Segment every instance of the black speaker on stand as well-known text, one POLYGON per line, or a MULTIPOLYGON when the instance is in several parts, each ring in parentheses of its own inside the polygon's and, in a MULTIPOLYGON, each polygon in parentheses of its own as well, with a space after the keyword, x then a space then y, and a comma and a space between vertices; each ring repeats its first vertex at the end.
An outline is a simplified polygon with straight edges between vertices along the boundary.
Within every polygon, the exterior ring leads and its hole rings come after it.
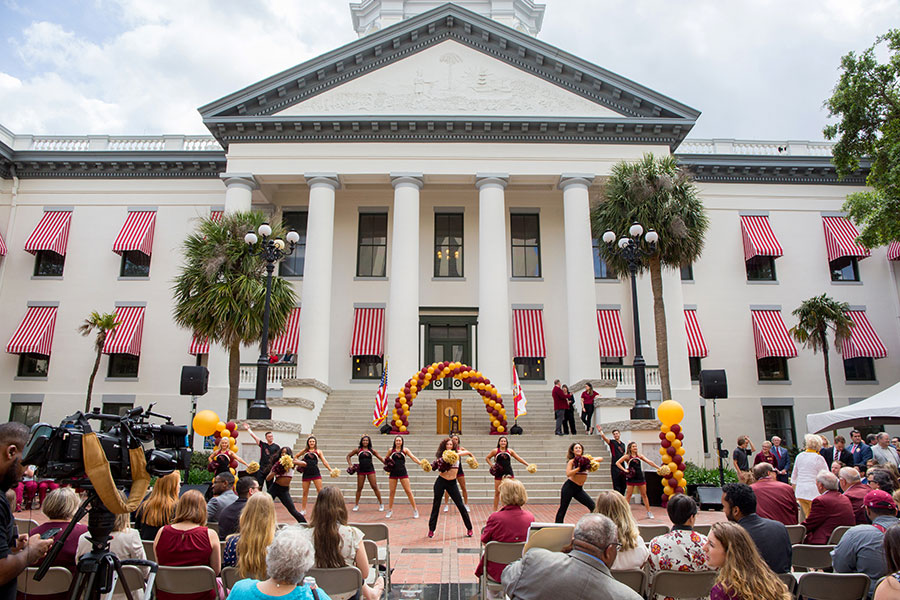
MULTIPOLYGON (((722 440, 719 434, 718 417, 716 402, 717 399, 727 398, 727 382, 725 369, 717 370, 701 370, 700 374, 699 391, 702 398, 712 400, 713 404, 714 428, 716 440, 716 446, 720 485, 724 487, 724 480, 723 453, 728 454, 722 448, 722 440)), ((712 489, 717 488, 707 488, 707 492, 712 489)), ((701 498, 701 507, 703 504, 703 498, 701 498)), ((719 497, 720 499, 721 489, 719 489, 719 497)))
MULTIPOLYGON (((197 396, 201 396, 206 394, 208 390, 209 370, 204 366, 197 364, 198 365, 183 366, 181 375, 180 388, 180 395, 187 395, 191 396, 191 404, 190 447, 193 448, 194 437, 193 420, 196 414, 197 404, 197 396)), ((200 361, 199 354, 196 360, 200 361)))

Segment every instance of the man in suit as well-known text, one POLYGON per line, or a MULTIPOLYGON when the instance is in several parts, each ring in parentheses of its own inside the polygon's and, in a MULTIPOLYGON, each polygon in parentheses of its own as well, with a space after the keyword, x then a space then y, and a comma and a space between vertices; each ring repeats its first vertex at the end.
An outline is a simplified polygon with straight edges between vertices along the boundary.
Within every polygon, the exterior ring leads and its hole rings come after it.
POLYGON ((256 479, 250 476, 240 478, 235 486, 238 498, 232 503, 221 511, 219 515, 219 536, 222 541, 229 535, 238 532, 238 528, 240 516, 250 496, 259 491, 260 487, 256 479))
POLYGON ((722 498, 723 510, 728 520, 736 522, 745 529, 753 540, 762 558, 775 574, 791 572, 792 547, 789 535, 783 523, 761 517, 756 513, 757 499, 751 486, 741 483, 731 483, 724 486, 722 498))
POLYGON ((757 513, 760 517, 777 521, 787 525, 796 525, 798 521, 798 507, 793 486, 777 481, 775 477, 775 471, 771 464, 764 461, 754 466, 752 471, 755 481, 751 486, 756 496, 757 502, 757 513))
POLYGON ((568 553, 554 552, 541 548, 531 548, 523 558, 508 565, 503 571, 501 579, 505 594, 512 600, 540 600, 553 597, 560 598, 607 598, 619 600, 642 600, 641 596, 625 585, 613 579, 610 569, 618 553, 619 542, 616 525, 605 515, 587 514, 579 520, 574 530, 572 550, 568 553))
POLYGON ((834 529, 839 526, 854 526, 856 521, 850 501, 839 490, 838 478, 829 471, 821 471, 816 478, 816 485, 820 495, 812 500, 810 510, 803 524, 806 528, 807 533, 803 543, 810 544, 827 544, 830 536, 834 529))
POLYGON ((772 441, 772 448, 771 452, 775 455, 776 459, 775 470, 776 468, 776 480, 783 483, 789 484, 789 471, 791 466, 789 453, 787 449, 783 447, 781 438, 777 436, 773 436, 772 441))
POLYGON ((834 445, 830 447, 821 449, 820 453, 825 459, 829 469, 831 468, 834 461, 840 461, 843 466, 853 466, 853 456, 845 447, 845 437, 838 435, 834 437, 834 445))
POLYGON ((556 379, 551 393, 552 393, 553 404, 555 420, 555 435, 563 435, 563 425, 565 418, 565 412, 568 407, 568 402, 566 396, 561 387, 560 380, 556 379))
POLYGON ((865 467, 868 460, 872 458, 872 452, 871 447, 862 440, 861 432, 857 430, 853 430, 851 433, 851 440, 852 442, 848 449, 853 459, 853 464, 847 466, 861 466, 865 467))
POLYGON ((857 469, 850 466, 842 467, 839 473, 839 483, 844 495, 850 502, 854 513, 856 524, 865 524, 869 523, 864 502, 866 496, 871 489, 868 485, 861 482, 861 477, 857 469))

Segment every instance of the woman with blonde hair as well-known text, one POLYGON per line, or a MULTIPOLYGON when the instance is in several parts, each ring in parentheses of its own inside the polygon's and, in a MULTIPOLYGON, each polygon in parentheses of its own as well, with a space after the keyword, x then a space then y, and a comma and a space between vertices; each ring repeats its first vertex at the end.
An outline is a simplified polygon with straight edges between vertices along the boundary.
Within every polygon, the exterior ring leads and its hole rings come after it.
MULTIPOLYGON (((49 521, 31 529, 30 535, 40 535, 52 529, 58 529, 57 533, 53 536, 54 542, 60 538, 79 508, 80 501, 75 491, 69 487, 61 487, 50 492, 42 504, 42 511, 49 521)), ((78 538, 87 531, 87 526, 78 523, 66 540, 53 565, 65 567, 75 574, 78 538)))
POLYGON ((640 534, 630 508, 624 497, 616 491, 603 491, 598 495, 595 508, 593 512, 605 515, 615 523, 618 531, 618 537, 621 547, 611 568, 616 569, 641 569, 649 556, 649 551, 640 534))
POLYGON ((161 527, 170 523, 175 513, 175 509, 180 490, 180 471, 175 471, 168 475, 158 478, 151 492, 138 508, 135 514, 135 524, 142 540, 153 540, 161 527))
POLYGON ((241 577, 263 580, 266 574, 266 549, 273 540, 276 528, 276 521, 274 501, 270 495, 264 492, 252 494, 241 512, 239 523, 239 533, 227 536, 223 553, 223 566, 237 566, 241 577))
POLYGON ((792 597, 784 583, 777 577, 763 560, 749 534, 737 523, 725 521, 713 524, 705 549, 707 556, 707 564, 718 571, 718 576, 710 594, 710 600, 790 600, 792 597))
POLYGON ((809 513, 812 501, 819 495, 816 480, 818 473, 823 470, 829 470, 828 464, 820 454, 822 443, 821 438, 814 434, 805 434, 804 439, 805 451, 798 454, 795 459, 791 477, 791 483, 794 487, 797 501, 801 508, 801 521, 803 521, 809 513))
MULTIPOLYGON (((165 525, 158 531, 153 544, 154 553, 160 566, 210 566, 217 575, 221 568, 221 555, 219 538, 216 532, 207 528, 207 513, 206 502, 202 494, 196 490, 189 490, 178 499, 172 524, 165 525)), ((213 591, 185 594, 175 594, 157 591, 157 600, 215 600, 217 594, 213 591)))

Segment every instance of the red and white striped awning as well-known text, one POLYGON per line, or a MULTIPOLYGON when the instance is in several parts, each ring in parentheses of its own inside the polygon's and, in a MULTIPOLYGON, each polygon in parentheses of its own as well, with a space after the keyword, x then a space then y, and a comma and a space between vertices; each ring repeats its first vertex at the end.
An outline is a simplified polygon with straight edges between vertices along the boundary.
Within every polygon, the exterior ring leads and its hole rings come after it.
POLYGON ((18 328, 8 343, 7 348, 7 353, 18 354, 34 353, 46 356, 50 356, 55 325, 57 306, 33 306, 28 308, 27 312, 18 328))
POLYGON ((7 253, 7 247, 1 234, 0 237, 0 256, 5 256, 7 253))
POLYGON ((140 355, 144 317, 144 306, 121 306, 116 308, 116 319, 119 324, 106 339, 102 353, 107 354, 127 354, 135 356, 140 355))
POLYGON ((28 239, 25 244, 25 250, 30 253, 35 254, 39 251, 52 251, 60 255, 66 255, 67 245, 72 211, 46 211, 42 218, 28 239))
POLYGON ((269 347, 269 353, 281 355, 288 354, 296 354, 298 349, 300 332, 300 307, 295 307, 290 314, 285 331, 278 337, 270 342, 269 347))
POLYGON ((843 342, 841 350, 844 359, 861 357, 878 358, 883 358, 887 356, 887 350, 875 331, 867 317, 865 311, 858 311, 852 310, 845 313, 853 323, 850 339, 843 342))
POLYGON ((597 316, 599 335, 599 348, 601 357, 625 357, 627 354, 627 348, 621 325, 620 316, 620 311, 616 309, 597 309, 597 316))
POLYGON ((783 250, 773 232, 767 216, 740 216, 744 251, 745 261, 757 256, 779 257, 783 255, 783 250))
POLYGON ((542 319, 542 309, 513 309, 513 320, 515 348, 514 358, 546 358, 546 350, 542 319))
POLYGON ((189 350, 189 354, 194 355, 200 355, 209 354, 209 339, 204 337, 200 337, 196 334, 194 334, 189 350))
POLYGON ((757 359, 772 357, 782 357, 789 358, 796 357, 798 353, 795 345, 790 336, 779 310, 751 310, 754 333, 754 339, 757 359))
POLYGON ((854 224, 844 217, 829 217, 825 216, 823 222, 827 252, 829 262, 845 257, 853 257, 864 258, 870 255, 869 249, 857 244, 855 240, 859 235, 858 230, 854 224))
POLYGON ((350 356, 382 356, 384 351, 384 308, 355 308, 354 328, 350 352, 350 356))
POLYGON ((688 351, 688 356, 694 358, 705 358, 708 354, 708 349, 705 343, 696 315, 696 310, 692 309, 685 309, 684 312, 688 351))
POLYGON ((210 219, 214 222, 221 222, 224 214, 224 210, 211 210, 210 215, 210 219))
MULTIPOLYGON (((888 249, 887 256, 888 260, 900 260, 900 241, 895 242, 891 242, 888 249)), ((2 239, 0 239, 0 254, 2 254, 2 239)))
POLYGON ((119 254, 128 251, 139 251, 149 256, 151 255, 154 234, 156 215, 156 211, 133 211, 128 214, 127 219, 113 245, 113 251, 119 254))

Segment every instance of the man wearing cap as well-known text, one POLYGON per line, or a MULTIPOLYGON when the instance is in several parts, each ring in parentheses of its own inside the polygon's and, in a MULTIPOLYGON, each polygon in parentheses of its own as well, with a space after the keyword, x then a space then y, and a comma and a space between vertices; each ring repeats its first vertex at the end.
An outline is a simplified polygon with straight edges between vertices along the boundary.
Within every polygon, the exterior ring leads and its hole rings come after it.
POLYGON ((879 578, 887 574, 883 545, 884 530, 898 523, 896 515, 897 507, 890 494, 880 490, 872 490, 865 497, 864 505, 871 524, 856 525, 847 531, 831 553, 834 571, 838 573, 865 573, 871 580, 870 591, 871 595, 879 578))

